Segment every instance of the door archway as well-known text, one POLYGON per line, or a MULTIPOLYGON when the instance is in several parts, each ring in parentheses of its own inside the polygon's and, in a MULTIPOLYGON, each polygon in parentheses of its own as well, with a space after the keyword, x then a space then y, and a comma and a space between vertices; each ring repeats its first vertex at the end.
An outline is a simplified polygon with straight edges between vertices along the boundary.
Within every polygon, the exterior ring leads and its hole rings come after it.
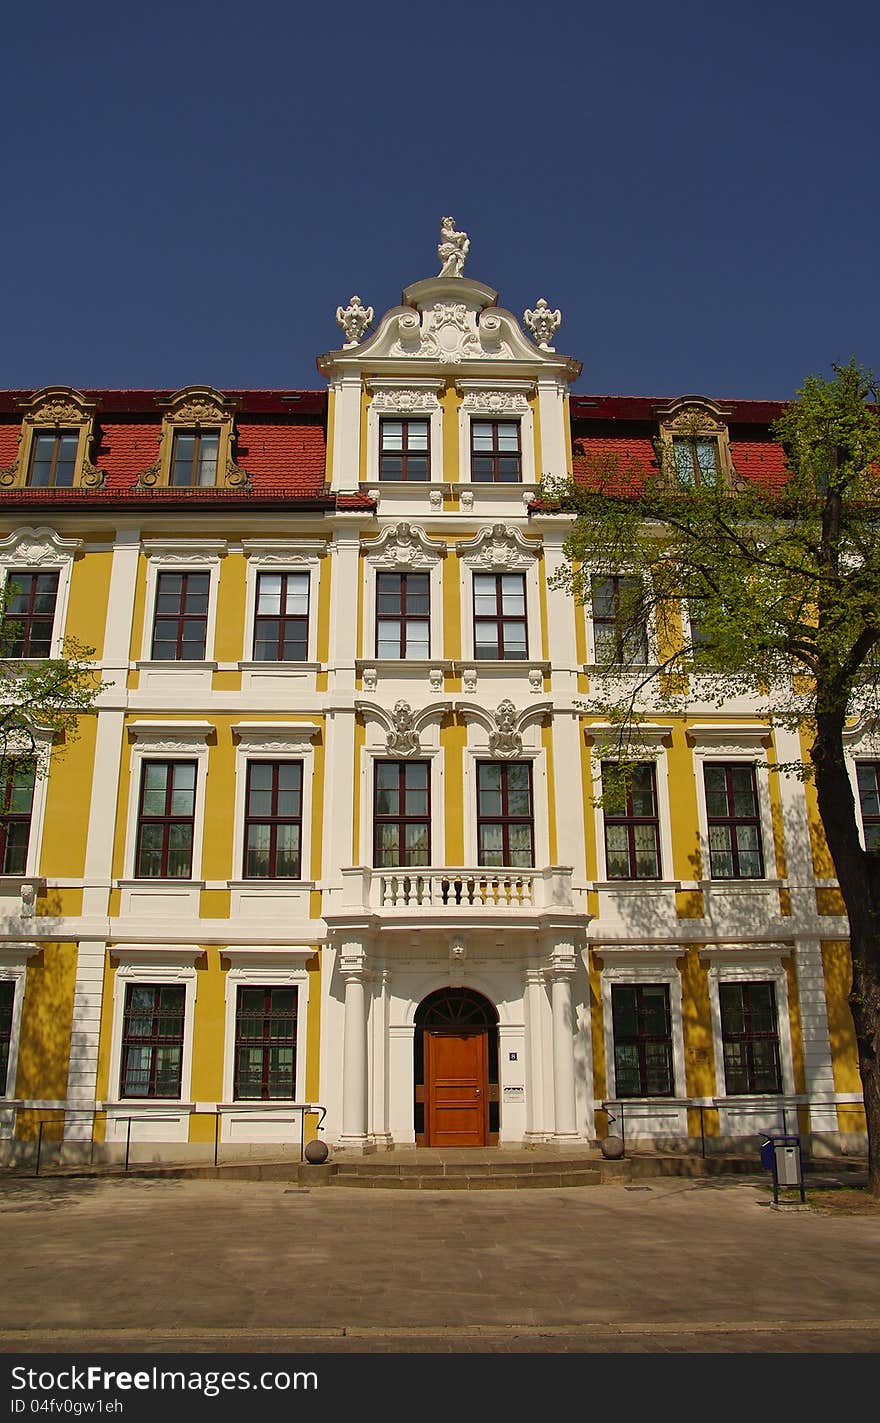
POLYGON ((469 988, 445 987, 427 996, 416 1010, 414 1039, 415 1133, 417 1144, 431 1146, 481 1146, 497 1144, 499 1128, 498 1059, 498 1014, 493 1004, 481 994, 469 988))

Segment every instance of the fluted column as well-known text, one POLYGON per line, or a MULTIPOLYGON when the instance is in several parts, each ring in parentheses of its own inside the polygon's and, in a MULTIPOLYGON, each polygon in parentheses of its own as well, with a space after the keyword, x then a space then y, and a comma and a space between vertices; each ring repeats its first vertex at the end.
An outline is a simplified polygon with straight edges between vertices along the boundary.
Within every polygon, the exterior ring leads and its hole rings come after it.
POLYGON ((366 957, 362 943, 344 943, 339 969, 345 983, 343 1045, 343 1089, 341 1146, 362 1147, 366 1144, 367 1130, 367 1043, 366 1020, 366 957))
POLYGON ((559 944, 551 954, 548 975, 550 979, 553 1040, 555 1138, 564 1140, 577 1137, 576 1124, 574 1046, 574 1032, 572 1002, 572 979, 576 969, 576 963, 573 944, 559 944))

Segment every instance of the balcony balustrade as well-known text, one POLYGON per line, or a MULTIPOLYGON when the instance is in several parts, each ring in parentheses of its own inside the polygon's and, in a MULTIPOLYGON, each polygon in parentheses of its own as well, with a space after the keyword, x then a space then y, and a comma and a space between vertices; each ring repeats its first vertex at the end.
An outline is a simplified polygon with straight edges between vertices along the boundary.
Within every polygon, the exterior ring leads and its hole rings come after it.
POLYGON ((506 915, 531 915, 555 909, 571 912, 577 911, 570 867, 521 868, 509 867, 434 867, 373 869, 358 866, 342 869, 343 889, 325 894, 325 906, 330 912, 359 910, 392 917, 436 915, 458 917, 502 912, 506 915))

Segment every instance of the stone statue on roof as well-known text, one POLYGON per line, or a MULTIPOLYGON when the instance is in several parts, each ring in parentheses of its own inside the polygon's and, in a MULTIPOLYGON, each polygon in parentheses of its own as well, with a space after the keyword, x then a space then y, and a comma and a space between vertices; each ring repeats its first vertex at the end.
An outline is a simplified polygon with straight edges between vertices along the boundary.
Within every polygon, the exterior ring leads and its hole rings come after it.
POLYGON ((441 240, 437 250, 442 264, 439 277, 461 277, 464 265, 469 249, 469 240, 466 233, 456 231, 454 217, 444 216, 441 220, 441 240))

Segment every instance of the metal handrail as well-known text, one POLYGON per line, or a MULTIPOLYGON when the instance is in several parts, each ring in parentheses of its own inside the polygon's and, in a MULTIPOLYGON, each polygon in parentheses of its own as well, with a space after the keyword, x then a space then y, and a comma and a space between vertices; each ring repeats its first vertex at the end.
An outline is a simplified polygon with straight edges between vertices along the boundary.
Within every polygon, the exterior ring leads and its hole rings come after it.
MULTIPOLYGON (((89 1144, 94 1145, 94 1123, 97 1115, 106 1113, 106 1108, 87 1108, 59 1107, 52 1110, 52 1114, 36 1117, 38 1127, 34 1177, 39 1178, 41 1169, 44 1125, 54 1123, 66 1128, 68 1118, 72 1116, 91 1117, 92 1125, 89 1144)), ((215 1120, 213 1162, 215 1167, 219 1165, 220 1123, 223 1112, 251 1110, 255 1113, 270 1107, 271 1103, 242 1102, 226 1104, 211 1111, 190 1111, 189 1116, 213 1116, 215 1120)), ((284 1106, 279 1105, 278 1110, 297 1111, 300 1115, 300 1162, 304 1162, 305 1140, 305 1116, 317 1115, 316 1133, 322 1130, 328 1108, 318 1103, 303 1103, 284 1106)), ((113 1120, 126 1123, 126 1143, 124 1169, 127 1174, 130 1167, 131 1135, 132 1123, 140 1121, 178 1121, 179 1113, 150 1113, 146 1115, 137 1114, 124 1116, 113 1113, 113 1120)), ((14 1115, 13 1134, 14 1139, 19 1112, 34 1110, 15 1105, 12 1109, 14 1115)))

